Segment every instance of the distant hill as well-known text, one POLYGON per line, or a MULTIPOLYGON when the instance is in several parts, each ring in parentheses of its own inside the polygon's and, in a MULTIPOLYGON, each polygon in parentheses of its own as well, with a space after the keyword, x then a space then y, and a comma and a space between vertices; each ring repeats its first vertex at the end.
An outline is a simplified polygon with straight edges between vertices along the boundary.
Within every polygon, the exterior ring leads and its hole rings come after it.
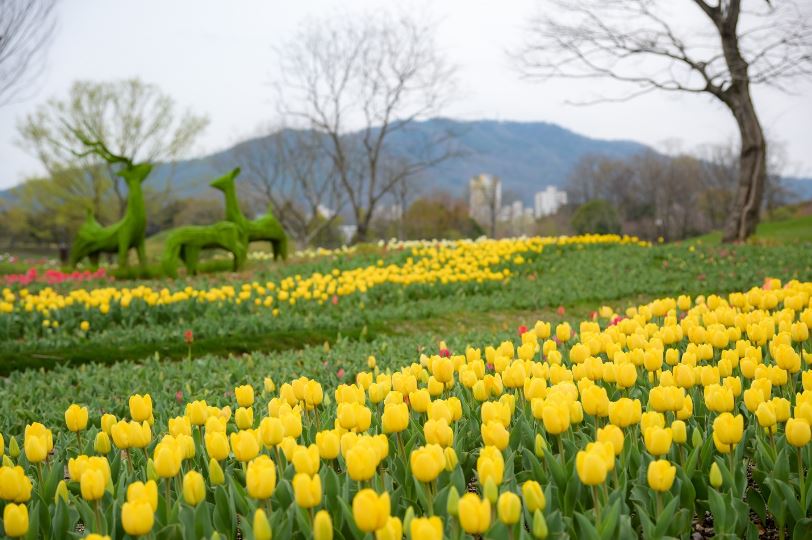
MULTIPOLYGON (((643 144, 631 141, 596 139, 584 136, 552 123, 483 120, 465 121, 438 118, 416 123, 407 130, 396 132, 392 135, 392 143, 400 148, 411 148, 420 140, 433 140, 450 131, 455 134, 455 148, 461 155, 442 163, 427 172, 424 190, 441 189, 460 196, 466 194, 468 179, 483 172, 501 177, 504 193, 515 195, 528 205, 532 205, 534 194, 548 185, 564 187, 568 175, 579 159, 588 154, 594 154, 622 158, 653 149, 643 144)), ((251 155, 250 147, 263 148, 263 138, 254 138, 239 143, 233 147, 199 158, 157 164, 149 180, 149 184, 159 189, 171 180, 173 194, 181 197, 217 195, 208 185, 211 180, 233 167, 239 165, 238 155, 251 155)), ((812 198, 812 178, 788 178, 788 184, 801 199, 812 198)), ((9 193, 0 191, 0 198, 9 197, 9 193)))
MULTIPOLYGON (((460 155, 442 163, 427 172, 426 189, 438 188, 460 196, 466 192, 468 180, 476 174, 487 173, 499 176, 503 183, 503 191, 515 193, 528 204, 532 203, 533 195, 548 185, 563 186, 570 171, 583 155, 598 154, 614 157, 625 157, 651 149, 645 145, 631 141, 594 139, 572 132, 557 125, 543 122, 471 121, 460 121, 445 119, 432 119, 415 124, 408 130, 396 132, 392 135, 392 144, 398 147, 411 148, 420 140, 435 140, 449 131, 455 134, 454 146, 460 155)), ((238 165, 237 155, 251 154, 236 148, 254 145, 262 146, 262 138, 246 140, 233 147, 205 157, 157 165, 149 182, 158 187, 171 177, 173 190, 179 196, 199 196, 209 191, 208 182, 222 174, 226 168, 238 165)))

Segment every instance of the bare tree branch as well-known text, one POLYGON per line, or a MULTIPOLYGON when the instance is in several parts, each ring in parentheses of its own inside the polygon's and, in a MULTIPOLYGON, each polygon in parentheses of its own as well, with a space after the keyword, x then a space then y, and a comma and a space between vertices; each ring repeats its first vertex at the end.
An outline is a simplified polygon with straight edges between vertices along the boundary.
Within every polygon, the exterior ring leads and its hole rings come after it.
POLYGON ((304 26, 300 33, 281 53, 281 79, 277 91, 282 114, 287 118, 323 135, 321 151, 328 157, 356 221, 358 239, 364 240, 375 211, 384 199, 392 197, 395 187, 449 157, 449 151, 436 144, 448 141, 431 141, 431 153, 419 148, 407 153, 393 145, 398 133, 412 130, 417 122, 437 114, 448 98, 454 71, 437 53, 433 36, 434 26, 420 24, 408 17, 393 18, 386 15, 376 15, 347 20, 314 21, 304 26))
POLYGON ((31 86, 41 72, 45 64, 45 52, 54 33, 56 24, 54 12, 55 0, 0 0, 0 106, 7 104, 31 90, 31 86))

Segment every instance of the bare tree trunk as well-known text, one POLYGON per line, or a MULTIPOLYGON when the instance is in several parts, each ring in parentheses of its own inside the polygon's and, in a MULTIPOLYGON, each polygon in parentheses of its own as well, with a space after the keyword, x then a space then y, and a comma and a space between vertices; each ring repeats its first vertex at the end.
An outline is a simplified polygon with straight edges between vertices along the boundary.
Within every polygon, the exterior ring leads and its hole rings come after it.
POLYGON ((739 166, 739 179, 734 205, 729 214, 725 224, 723 240, 727 242, 742 242, 754 232, 759 220, 759 215, 767 174, 767 148, 766 141, 753 104, 749 91, 746 87, 741 87, 738 92, 730 94, 728 102, 739 127, 741 143, 739 166))

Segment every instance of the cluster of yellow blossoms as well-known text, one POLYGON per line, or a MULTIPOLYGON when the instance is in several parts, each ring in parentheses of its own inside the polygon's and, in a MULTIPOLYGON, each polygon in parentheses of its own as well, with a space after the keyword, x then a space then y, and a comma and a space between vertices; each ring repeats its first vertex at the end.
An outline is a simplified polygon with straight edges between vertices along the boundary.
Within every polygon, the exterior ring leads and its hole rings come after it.
POLYGON ((526 254, 539 253, 546 245, 595 244, 646 244, 633 237, 613 235, 586 235, 571 237, 539 237, 493 240, 489 239, 409 243, 410 256, 400 264, 386 263, 382 258, 372 265, 342 270, 337 268, 304 276, 297 274, 277 281, 245 283, 237 287, 228 284, 198 289, 190 286, 177 290, 144 286, 118 288, 111 286, 89 289, 80 288, 65 293, 48 286, 38 291, 3 289, 0 295, 0 316, 17 312, 34 312, 56 318, 61 311, 69 309, 94 310, 106 316, 114 306, 127 310, 135 303, 150 306, 158 306, 189 303, 222 304, 238 304, 247 303, 276 310, 281 306, 305 302, 324 303, 338 298, 365 292, 375 287, 387 284, 402 286, 439 283, 500 282, 510 278, 511 273, 506 264, 523 264, 526 254))
MULTIPOLYGON (((717 453, 730 459, 729 472, 745 466, 733 457, 749 428, 760 439, 792 448, 807 447, 812 436, 812 379, 809 329, 812 324, 812 283, 770 281, 739 295, 666 298, 626 310, 623 317, 603 308, 604 321, 584 321, 576 328, 539 321, 530 329, 522 328, 519 346, 510 341, 453 355, 442 343, 441 351, 393 372, 379 370, 375 357, 368 358, 369 370, 357 373, 353 384, 339 384, 330 396, 317 380, 301 377, 277 387, 271 378, 264 379, 261 404, 250 384, 235 388, 236 408, 211 406, 204 401, 189 402, 184 415, 166 419, 167 431, 160 439, 153 438, 154 412, 151 396, 133 395, 129 402, 130 419, 101 416, 94 445, 97 457, 78 455, 67 463, 71 481, 78 482, 82 500, 98 501, 113 482, 108 462, 113 446, 124 453, 133 479, 119 513, 124 530, 132 536, 150 532, 159 500, 158 482, 166 483, 169 505, 171 480, 181 478, 183 505, 213 504, 212 488, 242 489, 254 501, 250 520, 255 538, 269 540, 276 510, 270 505, 282 481, 290 485, 293 504, 309 513, 308 522, 317 540, 332 539, 334 526, 387 538, 440 539, 451 529, 477 535, 521 526, 521 520, 537 539, 548 536, 547 491, 529 469, 519 487, 505 472, 522 466, 512 457, 522 445, 540 461, 567 463, 567 445, 576 449, 573 474, 592 492, 596 522, 605 501, 596 489, 621 467, 631 445, 645 450, 646 484, 658 498, 673 488, 684 447, 700 448, 707 432, 717 453), (351 502, 351 524, 339 520, 340 508, 327 504, 327 478, 338 478, 351 502), (461 494, 453 478, 464 478, 459 452, 475 456, 476 492, 461 494), (437 512, 433 500, 444 486, 446 513, 437 512), (392 496, 414 488, 417 505, 392 496), (520 432, 529 426, 532 449, 527 447, 520 432), (144 449, 144 463, 137 463, 135 448, 144 449), (245 472, 236 478, 234 464, 245 472), (267 411, 257 423, 255 413, 267 411)), ((24 534, 28 527, 22 517, 33 488, 24 468, 9 461, 0 471, 0 497, 7 501, 7 535, 24 534)), ((51 432, 36 422, 25 429, 24 449, 27 462, 39 466, 54 448, 51 432)), ((78 436, 88 428, 88 409, 74 404, 65 413, 66 427, 78 436)), ((715 461, 706 472, 714 489, 726 482, 715 461)), ((799 450, 801 501, 804 494, 804 457, 799 450)), ((71 497, 63 484, 56 493, 66 501, 71 497)))

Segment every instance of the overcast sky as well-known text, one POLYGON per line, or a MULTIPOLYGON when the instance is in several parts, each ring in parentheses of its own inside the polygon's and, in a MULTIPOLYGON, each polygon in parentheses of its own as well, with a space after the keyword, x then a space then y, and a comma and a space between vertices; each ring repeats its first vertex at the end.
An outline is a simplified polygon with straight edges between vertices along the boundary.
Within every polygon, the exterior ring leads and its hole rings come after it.
MULTIPOLYGON (((208 115, 212 122, 194 150, 196 156, 228 147, 273 120, 274 49, 290 39, 302 19, 364 11, 385 5, 404 6, 404 1, 364 0, 297 0, 293 3, 276 0, 129 0, 62 0, 58 10, 58 24, 45 73, 28 99, 0 108, 0 188, 8 187, 42 171, 35 159, 15 145, 17 120, 51 96, 65 97, 72 82, 79 79, 106 80, 135 77, 158 85, 182 106, 208 115)), ((521 80, 505 51, 516 50, 530 17, 538 13, 538 0, 444 0, 411 3, 409 9, 438 21, 438 41, 444 54, 459 67, 459 94, 444 115, 462 119, 494 119, 553 122, 590 137, 634 140, 661 148, 674 148, 674 140, 686 151, 704 145, 736 140, 736 128, 730 113, 708 97, 657 93, 625 103, 580 107, 565 104, 568 99, 588 99, 602 90, 595 82, 562 81, 540 84, 521 80)), ((785 174, 812 176, 812 84, 797 85, 792 96, 765 89, 755 90, 756 105, 769 138, 785 147, 789 162, 785 174)), ((697 9, 691 1, 673 0, 673 7, 688 14, 697 9)))

